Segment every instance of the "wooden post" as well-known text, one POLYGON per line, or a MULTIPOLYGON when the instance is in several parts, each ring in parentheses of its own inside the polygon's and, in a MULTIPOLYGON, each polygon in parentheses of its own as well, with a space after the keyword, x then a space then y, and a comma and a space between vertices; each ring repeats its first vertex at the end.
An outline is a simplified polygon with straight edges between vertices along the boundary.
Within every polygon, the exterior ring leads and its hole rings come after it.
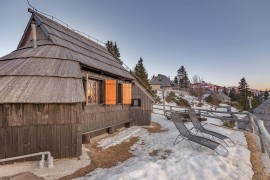
POLYGON ((89 84, 88 79, 88 74, 86 74, 86 81, 85 85, 86 99, 86 105, 88 105, 88 82, 89 84))
POLYGON ((33 47, 35 50, 37 47, 37 40, 36 29, 36 25, 35 21, 32 21, 31 24, 32 35, 33 47))
POLYGON ((131 124, 132 123, 129 122, 125 123, 125 127, 128 128, 132 127, 131 126, 131 124))
POLYGON ((165 87, 162 88, 163 104, 163 110, 164 116, 166 114, 165 111, 165 87))
POLYGON ((108 130, 109 135, 110 134, 113 134, 114 132, 114 127, 110 127, 108 130))
POLYGON ((82 139, 82 143, 85 144, 89 144, 90 142, 90 133, 86 134, 83 134, 82 139))

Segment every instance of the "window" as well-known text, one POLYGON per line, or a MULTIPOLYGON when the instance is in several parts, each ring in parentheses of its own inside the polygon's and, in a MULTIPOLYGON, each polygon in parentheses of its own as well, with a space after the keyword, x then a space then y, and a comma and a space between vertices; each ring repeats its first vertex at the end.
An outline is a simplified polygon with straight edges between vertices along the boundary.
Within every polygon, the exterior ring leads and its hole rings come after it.
POLYGON ((123 102, 123 97, 122 88, 122 84, 120 83, 118 83, 117 90, 117 103, 120 104, 123 102))
POLYGON ((140 107, 141 105, 141 100, 139 99, 132 99, 132 106, 136 107, 140 107))
POLYGON ((103 85, 102 81, 98 80, 90 79, 86 78, 84 81, 84 86, 86 94, 86 104, 99 104, 103 103, 103 85))
POLYGON ((101 81, 89 79, 88 82, 88 89, 87 87, 88 94, 87 92, 88 96, 88 103, 91 104, 100 104, 101 102, 101 89, 102 85, 101 81))

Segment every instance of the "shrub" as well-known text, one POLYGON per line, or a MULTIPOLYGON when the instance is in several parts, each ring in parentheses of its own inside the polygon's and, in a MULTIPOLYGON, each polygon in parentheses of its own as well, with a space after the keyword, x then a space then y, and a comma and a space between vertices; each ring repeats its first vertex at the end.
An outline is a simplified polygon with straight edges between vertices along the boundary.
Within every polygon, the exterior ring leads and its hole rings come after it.
POLYGON ((197 98, 199 102, 200 101, 202 100, 205 93, 204 89, 200 87, 201 88, 193 88, 189 90, 191 96, 193 96, 197 98))
POLYGON ((200 107, 202 107, 204 104, 201 102, 200 102, 195 106, 200 107))
POLYGON ((155 101, 155 103, 160 104, 161 102, 161 98, 160 97, 156 95, 154 99, 155 101))
POLYGON ((235 122, 231 121, 225 121, 223 124, 223 126, 230 128, 236 127, 235 126, 235 122))
POLYGON ((243 111, 245 109, 237 102, 232 102, 228 103, 229 105, 239 110, 239 111, 243 111))
POLYGON ((191 107, 188 101, 180 97, 177 97, 174 102, 175 102, 177 106, 184 107, 191 107))
POLYGON ((222 101, 217 98, 211 95, 210 95, 206 97, 205 100, 207 103, 213 105, 218 106, 221 102, 222 101))
POLYGON ((173 92, 169 92, 169 93, 165 98, 166 102, 170 103, 175 101, 176 97, 175 93, 173 92))

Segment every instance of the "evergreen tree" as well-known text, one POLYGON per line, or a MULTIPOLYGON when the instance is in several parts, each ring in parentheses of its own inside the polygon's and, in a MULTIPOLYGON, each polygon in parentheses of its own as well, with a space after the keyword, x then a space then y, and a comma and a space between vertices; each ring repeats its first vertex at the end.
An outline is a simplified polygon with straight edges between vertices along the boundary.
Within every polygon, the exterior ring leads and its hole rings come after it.
POLYGON ((148 74, 143 64, 143 60, 140 56, 140 58, 134 69, 134 72, 137 77, 136 78, 138 77, 140 80, 137 81, 144 87, 146 86, 149 89, 151 89, 148 78, 148 74))
POLYGON ((175 84, 178 84, 178 80, 176 75, 173 81, 175 84))
POLYGON ((261 104, 261 100, 260 100, 259 96, 257 96, 254 94, 253 93, 252 107, 255 108, 261 104))
POLYGON ((188 88, 190 83, 187 72, 186 71, 184 67, 185 66, 181 66, 177 72, 178 83, 180 88, 188 88))
POLYGON ((107 41, 106 46, 109 52, 116 60, 120 62, 121 66, 123 63, 124 62, 120 59, 121 55, 120 57, 120 52, 116 42, 113 43, 112 41, 107 41))
POLYGON ((229 93, 229 97, 231 98, 231 101, 235 101, 236 99, 236 92, 234 88, 232 88, 229 93))
POLYGON ((242 106, 244 110, 248 110, 249 109, 247 97, 251 95, 251 93, 248 85, 244 77, 240 80, 238 88, 239 92, 239 94, 237 100, 241 106, 242 106))
POLYGON ((263 100, 267 100, 269 96, 269 91, 267 89, 264 91, 263 100))
POLYGON ((224 85, 222 92, 226 95, 228 95, 228 92, 226 87, 224 85))

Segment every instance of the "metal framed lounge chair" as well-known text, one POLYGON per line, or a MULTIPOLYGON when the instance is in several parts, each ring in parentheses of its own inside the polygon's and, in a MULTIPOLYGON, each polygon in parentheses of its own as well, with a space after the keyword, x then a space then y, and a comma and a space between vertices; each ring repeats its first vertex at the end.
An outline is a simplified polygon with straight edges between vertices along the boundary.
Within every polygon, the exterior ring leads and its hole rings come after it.
POLYGON ((174 146, 175 145, 177 140, 180 135, 183 138, 177 143, 179 143, 183 140, 184 140, 188 141, 192 148, 195 150, 191 142, 193 142, 198 144, 200 145, 199 149, 202 146, 206 147, 215 151, 217 154, 225 157, 228 153, 228 150, 221 144, 212 140, 208 139, 204 137, 193 135, 184 124, 184 123, 180 114, 175 112, 172 112, 171 115, 172 120, 180 134, 177 136, 174 142, 174 146))
POLYGON ((204 125, 201 124, 198 118, 194 109, 189 109, 188 111, 191 121, 194 126, 194 127, 198 134, 199 131, 204 137, 203 133, 210 135, 214 138, 215 137, 221 140, 229 147, 229 146, 225 140, 227 139, 228 140, 233 144, 234 147, 235 145, 235 143, 228 137, 219 133, 205 129, 204 125))

